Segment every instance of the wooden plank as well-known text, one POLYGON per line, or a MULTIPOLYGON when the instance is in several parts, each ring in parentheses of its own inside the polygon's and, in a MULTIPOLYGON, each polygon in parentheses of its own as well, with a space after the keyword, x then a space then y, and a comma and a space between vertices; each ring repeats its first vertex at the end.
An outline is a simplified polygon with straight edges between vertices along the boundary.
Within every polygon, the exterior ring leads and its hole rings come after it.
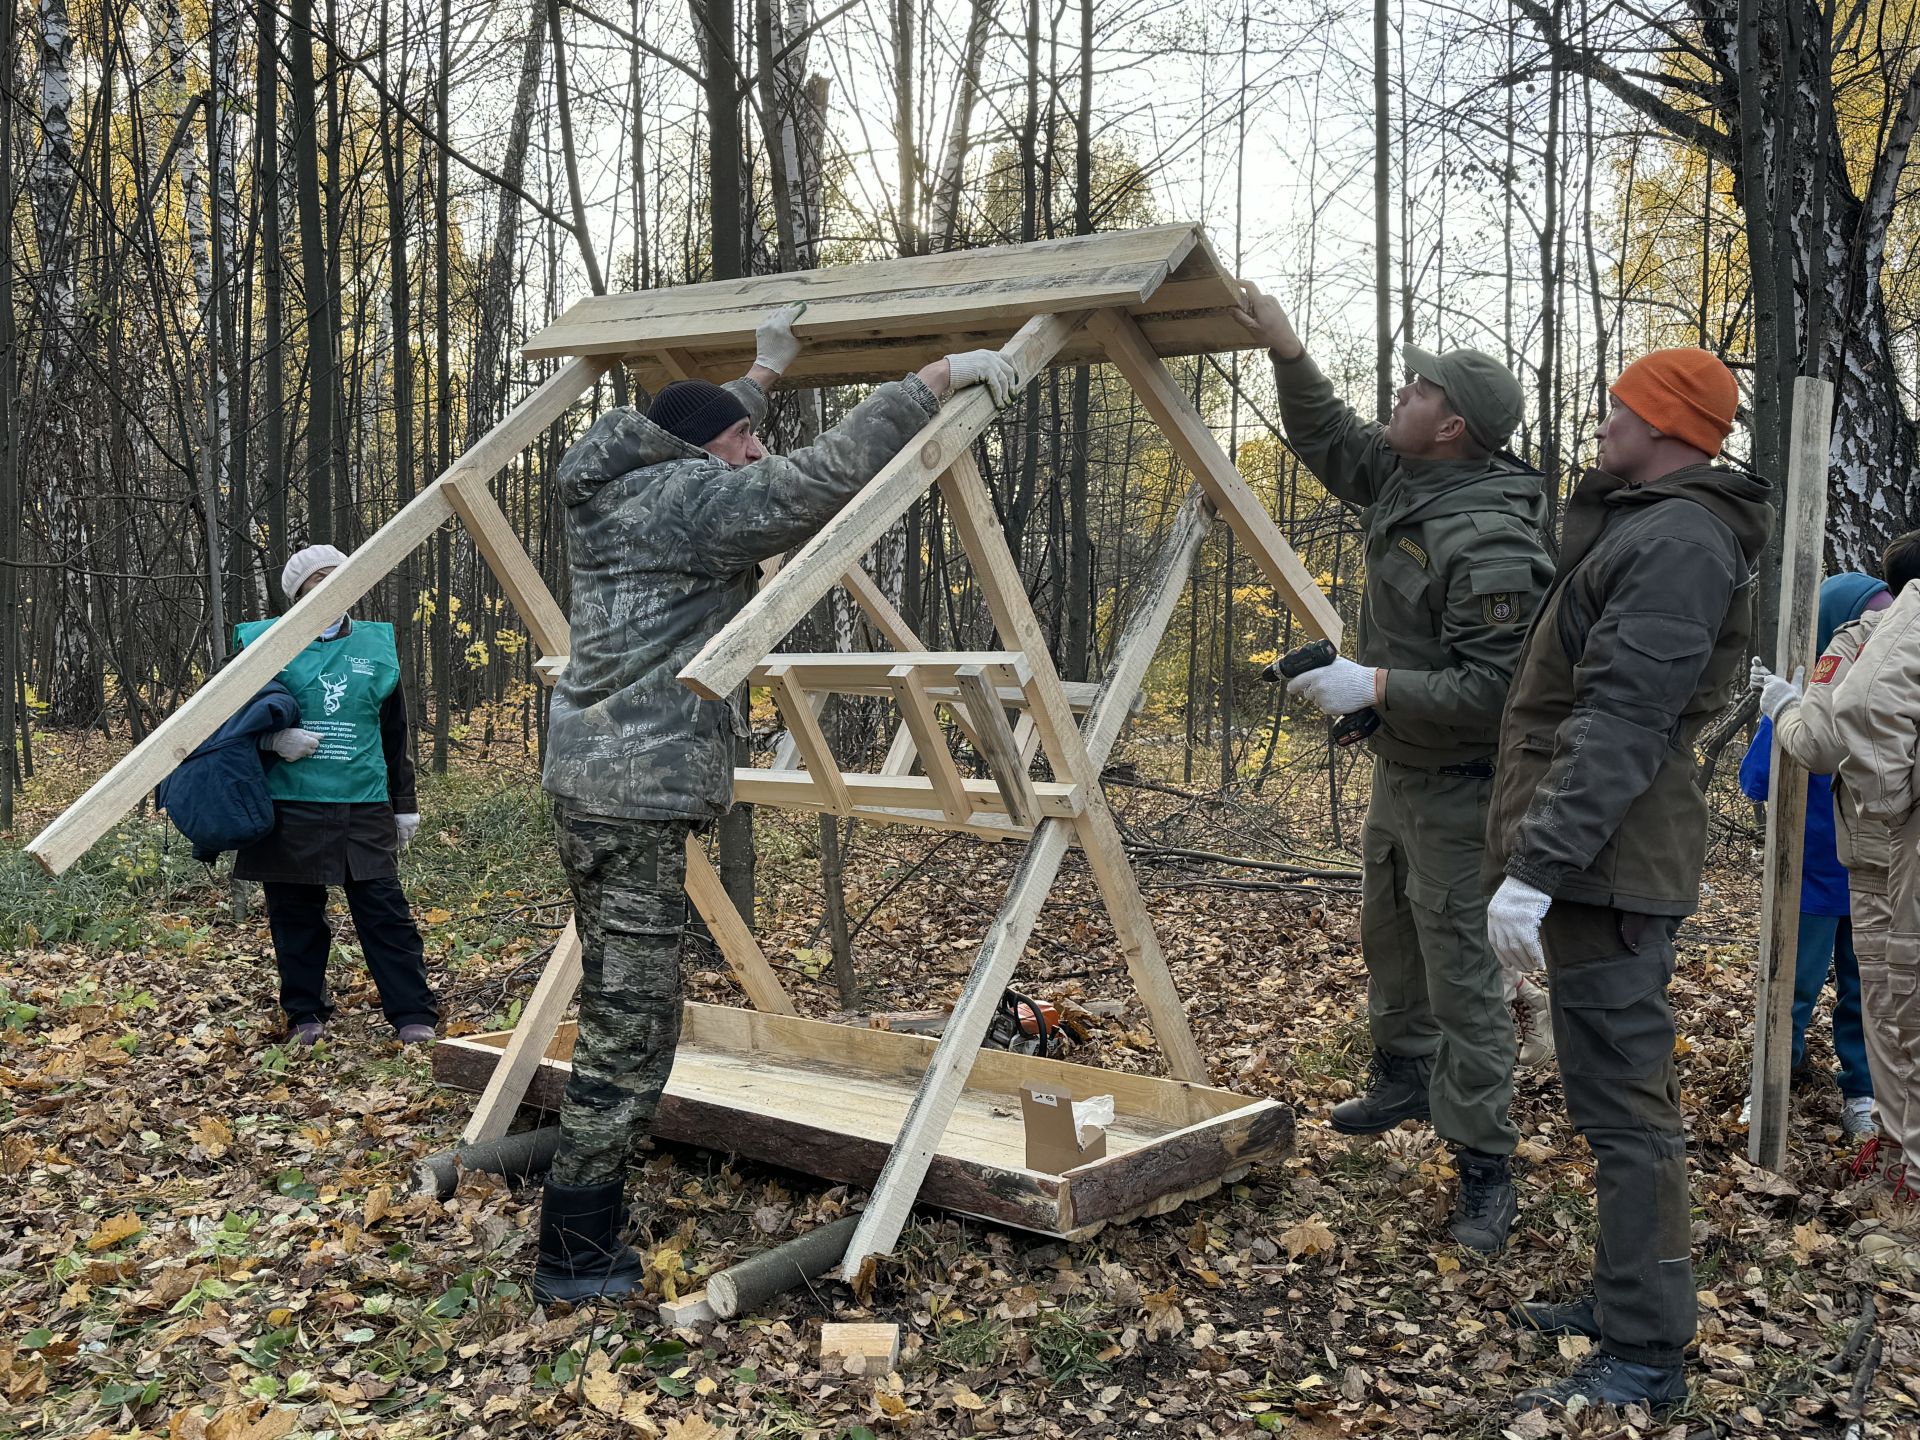
POLYGON ((1195 227, 1183 224, 985 249, 969 250, 582 299, 522 347, 529 358, 596 353, 659 355, 664 347, 688 347, 704 362, 703 347, 750 345, 757 325, 772 310, 804 300, 809 310, 795 328, 805 349, 835 338, 941 334, 978 326, 1014 328, 1039 313, 1143 302, 1193 252, 1195 227))
MULTIPOLYGON (((1808 772, 1782 750, 1776 733, 1772 742, 1770 796, 1767 804, 1760 943, 1756 966, 1756 1014, 1750 1094, 1754 1099, 1747 1140, 1751 1162, 1777 1172, 1785 1169, 1795 983, 1808 772)), ((1785 524, 1774 672, 1785 677, 1814 664, 1827 501, 1827 481, 1834 388, 1823 379, 1797 377, 1793 394, 1786 499, 1791 509, 1785 524)))
MULTIPOLYGON (((798 741, 792 730, 788 729, 778 741, 770 768, 777 770, 791 770, 799 768, 801 754, 798 741)), ((823 717, 825 709, 831 698, 831 691, 810 692, 806 697, 807 703, 817 722, 823 717)))
MULTIPOLYGON (((885 1166, 841 1270, 843 1279, 855 1279, 866 1256, 890 1250, 899 1236, 959 1098, 957 1077, 973 1064, 999 998, 1011 978, 1068 847, 1071 826, 1049 819, 1037 828, 1000 909, 988 931, 916 1096, 901 1124, 885 1166)), ((1116 651, 1114 670, 1107 674, 1085 724, 1091 766, 1103 764, 1118 734, 1182 589, 1210 518, 1203 503, 1190 496, 1162 548, 1145 601, 1126 628, 1116 651)))
POLYGON ((984 667, 971 664, 957 671, 956 682, 970 712, 975 718, 979 738, 975 745, 1006 803, 1007 812, 1017 823, 1036 824, 1040 817, 1037 795, 1002 707, 984 667))
POLYGON ((1019 697, 1026 657, 1014 651, 941 651, 907 650, 874 652, 796 652, 772 654, 748 672, 749 683, 763 684, 774 666, 784 667, 796 687, 845 693, 890 694, 892 687, 890 673, 898 667, 912 667, 925 685, 953 687, 953 677, 962 667, 981 667, 995 683, 1019 697))
POLYGON ((823 1367, 830 1361, 839 1361, 851 1373, 880 1376, 891 1370, 899 1359, 900 1328, 897 1324, 830 1322, 822 1326, 820 1341, 820 1360, 823 1367))
POLYGON ((943 814, 950 820, 959 821, 971 815, 972 807, 917 667, 899 664, 887 672, 893 695, 901 710, 903 722, 913 735, 928 782, 943 814))
MULTIPOLYGON (((978 811, 1006 814, 1006 800, 996 780, 960 775, 953 769, 953 808, 941 803, 941 792, 935 779, 924 775, 889 775, 860 772, 839 772, 855 811, 873 806, 934 809, 955 821, 978 817, 978 811)), ((830 803, 804 771, 739 768, 734 773, 734 795, 736 802, 806 810, 828 809, 830 803)), ((1038 815, 1071 820, 1085 808, 1085 786, 1057 781, 1031 781, 1038 815)), ((943 754, 946 739, 933 726, 943 754)))
POLYGON ((1134 321, 1122 311, 1106 310, 1090 319, 1088 329, 1104 341, 1110 361, 1122 372, 1178 454, 1308 633, 1340 643, 1343 631, 1339 617, 1306 568, 1182 390, 1175 384, 1134 321))
MULTIPOLYGON (((1011 325, 988 329, 943 329, 885 338, 810 343, 782 376, 784 386, 817 386, 878 383, 898 379, 952 352, 975 348, 998 348, 1009 336, 1011 325)), ((1155 354, 1163 358, 1239 351, 1248 348, 1248 333, 1229 309, 1161 314, 1160 293, 1174 289, 1171 281, 1144 304, 1126 307, 1155 354)), ((716 346, 693 346, 687 351, 712 375, 738 375, 751 364, 756 349, 743 332, 741 338, 716 346)), ((1105 363, 1108 357, 1098 340, 1081 332, 1070 338, 1048 363, 1053 367, 1105 363)), ((638 384, 653 390, 674 377, 645 355, 628 363, 638 384)))
POLYGON ((828 808, 844 817, 852 811, 853 803, 814 704, 816 697, 801 690, 792 679, 790 665, 777 663, 755 673, 772 689, 779 709, 804 763, 806 774, 823 792, 828 808))
POLYGON ((1153 1145, 1110 1156, 1067 1173, 1070 1220, 1078 1226, 1138 1213, 1160 1197, 1185 1190, 1202 1178, 1222 1176, 1251 1163, 1285 1157, 1294 1147, 1294 1116, 1290 1108, 1263 1099, 1225 1117, 1213 1117, 1157 1139, 1153 1145))
POLYGON ((499 1064, 491 1074, 463 1133, 463 1143, 471 1145, 505 1136, 583 978, 581 945, 572 916, 523 1011, 499 1064))
POLYGON ((902 776, 911 774, 917 759, 917 750, 910 727, 902 722, 896 729, 879 773, 884 776, 902 776))
MULTIPOLYGON (((727 696, 806 613, 858 561, 927 487, 990 424, 995 408, 984 386, 972 386, 958 393, 892 461, 788 562, 680 673, 680 679, 711 700, 727 696)), ((1048 315, 1029 321, 1002 350, 1022 382, 1036 374, 1080 321, 1079 315, 1048 315)))
POLYGON ((882 588, 868 574, 862 564, 856 563, 845 572, 840 582, 874 628, 895 651, 923 651, 924 646, 882 588))
POLYGON ((689 836, 686 842, 686 889, 691 902, 706 924, 730 969, 756 1008, 771 1013, 790 1016, 798 1014, 791 999, 767 961, 752 932, 731 900, 697 837, 689 836))
POLYGON ((233 659, 28 844, 27 849, 50 874, 64 871, 199 745, 281 671, 303 649, 441 526, 453 513, 446 487, 463 476, 490 478, 564 412, 603 374, 611 362, 597 357, 572 360, 517 405, 510 414, 373 535, 270 628, 233 659))
POLYGON ((570 648, 570 623, 482 478, 467 474, 448 483, 447 497, 527 628, 535 646, 544 655, 566 656, 570 648))

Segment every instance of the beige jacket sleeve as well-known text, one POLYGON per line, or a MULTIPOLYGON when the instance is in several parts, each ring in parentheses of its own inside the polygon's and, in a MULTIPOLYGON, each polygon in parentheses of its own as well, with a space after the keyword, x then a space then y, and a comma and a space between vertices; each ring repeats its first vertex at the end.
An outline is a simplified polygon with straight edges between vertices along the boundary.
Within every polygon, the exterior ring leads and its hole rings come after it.
POLYGON ((1910 585, 1881 616, 1852 666, 1836 682, 1832 699, 1835 726, 1847 737, 1847 752, 1837 771, 1862 814, 1892 826, 1904 820, 1914 806, 1916 795, 1915 763, 1920 747, 1920 586, 1910 585))
POLYGON ((1834 706, 1839 682, 1849 672, 1866 641, 1867 628, 1856 621, 1840 628, 1817 660, 1800 699, 1789 701, 1776 716, 1774 728, 1784 753, 1814 774, 1834 774, 1856 740, 1840 724, 1834 706))

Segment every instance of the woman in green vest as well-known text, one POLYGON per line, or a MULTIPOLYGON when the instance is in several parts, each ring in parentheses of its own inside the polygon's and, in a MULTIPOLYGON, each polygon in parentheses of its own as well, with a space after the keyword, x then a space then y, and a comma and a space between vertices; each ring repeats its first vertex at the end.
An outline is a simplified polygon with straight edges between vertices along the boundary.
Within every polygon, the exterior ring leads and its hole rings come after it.
MULTIPOLYGON (((321 1038, 333 1011, 325 982, 332 936, 326 914, 328 885, 342 888, 385 1014, 403 1044, 432 1040, 439 1009, 425 969, 422 943, 398 877, 397 858, 420 826, 406 714, 392 624, 353 621, 343 615, 293 659, 278 677, 300 705, 300 726, 267 735, 261 743, 283 761, 267 770, 277 824, 264 840, 238 853, 233 877, 262 882, 280 979, 280 1001, 295 1041, 310 1046, 321 1038)), ((282 591, 290 601, 307 592, 347 558, 335 546, 315 544, 293 554, 282 571, 282 591)), ((236 626, 236 645, 243 647, 275 622, 269 619, 236 626)))

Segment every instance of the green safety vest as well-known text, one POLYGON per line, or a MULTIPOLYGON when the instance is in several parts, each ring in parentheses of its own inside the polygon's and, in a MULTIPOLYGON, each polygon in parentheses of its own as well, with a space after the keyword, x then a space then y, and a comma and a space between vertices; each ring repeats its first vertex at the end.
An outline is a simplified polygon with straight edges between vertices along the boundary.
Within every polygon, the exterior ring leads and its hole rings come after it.
MULTIPOLYGON (((388 777, 380 729, 380 709, 399 683, 399 666, 392 624, 352 621, 344 635, 332 640, 315 640, 291 660, 278 678, 293 694, 300 709, 300 726, 323 737, 319 750, 303 759, 271 765, 267 772, 268 792, 277 800, 329 803, 386 802, 389 798, 388 777)), ((240 623, 235 629, 236 644, 242 648, 276 622, 270 619, 240 623)))

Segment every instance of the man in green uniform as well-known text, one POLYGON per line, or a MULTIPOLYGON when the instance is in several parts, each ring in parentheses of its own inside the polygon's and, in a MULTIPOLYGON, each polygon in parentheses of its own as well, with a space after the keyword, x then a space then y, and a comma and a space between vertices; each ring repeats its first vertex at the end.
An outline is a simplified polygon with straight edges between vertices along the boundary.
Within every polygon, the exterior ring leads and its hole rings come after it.
POLYGON ((1516 1042, 1509 989, 1487 940, 1481 866, 1498 724, 1521 641, 1552 569, 1541 538, 1546 513, 1540 477, 1498 453, 1522 418, 1522 388, 1501 364, 1474 351, 1403 350, 1411 372, 1385 427, 1359 418, 1308 356, 1281 305, 1246 284, 1243 321, 1272 354, 1286 438, 1330 493, 1362 513, 1366 531, 1366 572, 1353 655, 1293 680, 1291 687, 1331 716, 1375 709, 1373 794, 1363 832, 1362 935, 1374 1056, 1369 1090, 1333 1108, 1332 1124, 1344 1134, 1377 1134, 1412 1118, 1428 1119, 1457 1152, 1461 1186, 1448 1232, 1463 1245, 1488 1254, 1504 1245, 1517 1209, 1508 1166, 1518 1136, 1508 1116, 1516 1042))

